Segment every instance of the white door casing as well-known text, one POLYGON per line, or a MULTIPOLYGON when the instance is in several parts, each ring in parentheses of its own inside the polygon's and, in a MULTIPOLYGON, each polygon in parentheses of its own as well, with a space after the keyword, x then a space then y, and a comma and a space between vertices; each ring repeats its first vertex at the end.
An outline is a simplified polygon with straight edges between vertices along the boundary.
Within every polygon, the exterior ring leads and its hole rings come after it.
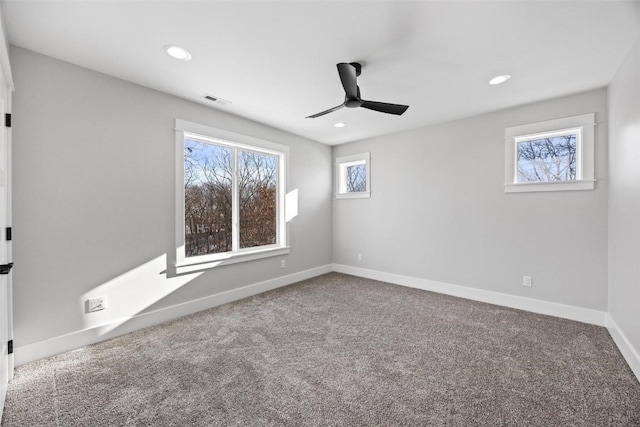
MULTIPOLYGON (((11 98, 13 90, 13 81, 9 61, 9 53, 3 21, 0 15, 0 265, 10 265, 12 258, 11 242, 6 230, 11 225, 11 130, 9 126, 7 114, 11 112, 11 98)), ((7 274, 0 274, 0 420, 2 415, 8 382, 13 378, 13 354, 9 354, 9 342, 13 340, 12 309, 12 274, 8 271, 3 271, 7 274)))
MULTIPOLYGON (((10 136, 6 121, 7 101, 10 93, 6 85, 4 75, 0 72, 0 118, 2 122, 2 128, 0 132, 0 265, 7 266, 11 259, 11 243, 7 238, 6 230, 9 226, 10 208, 10 193, 9 189, 10 183, 10 146, 8 142, 10 136)), ((11 317, 11 274, 5 270, 0 272, 0 401, 3 406, 6 393, 7 385, 12 376, 13 368, 13 355, 9 353, 9 342, 12 338, 11 317)))

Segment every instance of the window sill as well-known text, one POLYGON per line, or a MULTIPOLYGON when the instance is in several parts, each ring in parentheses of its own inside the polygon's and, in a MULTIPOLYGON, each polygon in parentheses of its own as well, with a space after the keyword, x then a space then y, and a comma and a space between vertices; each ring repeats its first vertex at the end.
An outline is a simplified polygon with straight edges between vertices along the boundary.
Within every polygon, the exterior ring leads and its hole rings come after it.
POLYGON ((370 192, 355 192, 351 193, 339 193, 335 195, 336 199, 340 199, 359 198, 370 198, 370 192))
POLYGON ((234 253, 232 254, 228 253, 210 256, 205 260, 189 260, 176 264, 176 273, 181 274, 195 272, 226 265, 256 260, 271 257, 286 255, 290 253, 290 247, 273 247, 266 249, 260 249, 234 253))
POLYGON ((548 182, 515 183, 505 184, 505 193, 526 192, 560 191, 589 190, 593 190, 595 186, 595 180, 581 180, 579 181, 570 181, 548 182))

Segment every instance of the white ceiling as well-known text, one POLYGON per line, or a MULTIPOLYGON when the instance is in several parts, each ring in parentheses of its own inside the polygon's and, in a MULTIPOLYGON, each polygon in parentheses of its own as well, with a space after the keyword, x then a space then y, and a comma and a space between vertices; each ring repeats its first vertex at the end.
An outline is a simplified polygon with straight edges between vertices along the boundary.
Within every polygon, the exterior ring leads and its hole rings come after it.
POLYGON ((9 43, 206 105, 204 92, 231 101, 232 105, 213 107, 331 145, 457 119, 516 105, 607 86, 640 32, 640 1, 212 1, 1 1, 9 43), (364 99, 411 105, 402 117, 361 109, 346 109, 313 120, 304 117, 343 103, 344 94, 336 69, 337 62, 362 62, 363 70, 358 82, 364 99), (181 45, 194 55, 188 63, 169 58, 163 48, 167 44, 181 45), (512 79, 501 86, 489 86, 486 82, 497 74, 512 74, 512 79), (347 126, 337 130, 335 122, 345 122, 347 126))

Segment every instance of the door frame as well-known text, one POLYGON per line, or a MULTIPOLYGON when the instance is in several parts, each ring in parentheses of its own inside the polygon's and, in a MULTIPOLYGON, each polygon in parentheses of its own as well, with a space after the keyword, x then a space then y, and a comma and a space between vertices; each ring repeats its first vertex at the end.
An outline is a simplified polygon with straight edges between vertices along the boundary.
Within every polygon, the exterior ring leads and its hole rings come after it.
MULTIPOLYGON (((14 86, 9 57, 9 47, 3 13, 0 7, 0 84, 4 87, 0 88, 4 95, 4 102, 3 109, 6 114, 11 114, 12 96, 14 86)), ((6 188, 6 226, 11 228, 12 220, 11 212, 12 188, 11 158, 12 152, 11 127, 6 125, 6 117, 0 117, 1 130, 4 134, 6 146, 6 167, 4 179, 6 188)), ((6 325, 5 331, 1 331, 0 336, 6 337, 7 343, 3 342, 0 348, 6 348, 9 341, 13 343, 13 308, 12 303, 13 297, 12 274, 8 273, 6 277, 6 313, 0 313, 4 318, 0 324, 6 325)), ((5 353, 1 357, 7 357, 7 380, 12 381, 14 370, 14 355, 5 353)), ((6 239, 5 231, 0 228, 0 244, 7 244, 7 260, 12 260, 12 243, 6 239)), ((6 393, 7 384, 0 384, 0 420, 2 415, 6 393)))

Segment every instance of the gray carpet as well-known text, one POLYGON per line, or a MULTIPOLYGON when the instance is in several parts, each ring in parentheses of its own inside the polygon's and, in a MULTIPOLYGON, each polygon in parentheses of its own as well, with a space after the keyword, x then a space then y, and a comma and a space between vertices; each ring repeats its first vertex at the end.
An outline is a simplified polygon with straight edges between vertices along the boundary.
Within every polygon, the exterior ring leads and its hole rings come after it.
POLYGON ((9 387, 2 426, 463 426, 640 426, 640 386, 604 328, 333 273, 20 367, 9 387))

